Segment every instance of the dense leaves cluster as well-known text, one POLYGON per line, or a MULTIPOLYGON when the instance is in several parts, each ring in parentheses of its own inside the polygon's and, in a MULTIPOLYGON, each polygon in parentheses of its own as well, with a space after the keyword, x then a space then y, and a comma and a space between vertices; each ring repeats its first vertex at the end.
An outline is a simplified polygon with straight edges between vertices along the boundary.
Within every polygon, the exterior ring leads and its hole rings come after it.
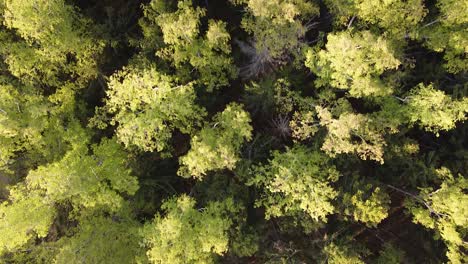
POLYGON ((468 60, 468 1, 458 0, 217 0, 109 0, 93 1, 71 0, 0 0, 0 263, 339 263, 468 263, 468 145, 468 60))

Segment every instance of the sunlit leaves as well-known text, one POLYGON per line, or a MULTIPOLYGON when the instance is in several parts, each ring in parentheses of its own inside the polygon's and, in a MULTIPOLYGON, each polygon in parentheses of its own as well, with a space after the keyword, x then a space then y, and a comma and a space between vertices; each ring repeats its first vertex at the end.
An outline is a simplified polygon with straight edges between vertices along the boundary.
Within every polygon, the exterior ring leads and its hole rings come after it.
POLYGON ((205 115, 204 109, 195 104, 195 92, 192 84, 179 85, 174 79, 158 72, 154 66, 142 69, 135 67, 127 68, 115 74, 110 78, 108 96, 104 110, 114 115, 110 124, 118 125, 116 133, 119 140, 129 147, 134 146, 145 151, 165 151, 170 149, 169 141, 175 128, 184 133, 191 133, 205 115))
POLYGON ((315 83, 319 86, 331 86, 337 88, 348 90, 351 96, 357 97, 390 95, 392 92, 392 88, 381 80, 380 76, 386 71, 397 69, 400 63, 396 53, 385 39, 374 35, 368 31, 363 31, 352 34, 348 32, 341 32, 328 35, 327 40, 326 49, 316 54, 311 50, 307 53, 307 57, 306 66, 310 68, 319 78, 315 83))
POLYGON ((208 171, 224 169, 234 169, 236 164, 239 159, 239 152, 241 147, 245 140, 250 140, 252 136, 252 128, 250 124, 251 120, 248 112, 244 111, 241 105, 233 103, 228 105, 224 111, 219 113, 213 118, 213 122, 207 125, 198 133, 192 138, 190 151, 184 156, 180 158, 181 167, 178 173, 182 176, 187 177, 192 176, 196 178, 202 178, 208 171))
POLYGON ((335 212, 335 207, 332 202, 338 194, 331 184, 339 179, 339 172, 329 163, 329 159, 324 155, 319 152, 313 151, 302 146, 298 145, 290 149, 288 149, 284 152, 274 151, 273 156, 266 165, 256 167, 254 170, 254 176, 249 182, 249 184, 264 188, 265 192, 264 196, 257 201, 257 205, 266 207, 266 218, 288 215, 293 215, 298 212, 304 212, 310 216, 313 220, 326 222, 328 215, 335 212))
POLYGON ((154 263, 214 263, 214 257, 217 255, 223 255, 228 249, 229 238, 227 232, 233 223, 228 214, 237 212, 237 208, 230 198, 222 202, 213 202, 208 204, 205 208, 197 209, 195 206, 195 200, 187 196, 179 196, 181 197, 171 199, 165 202, 162 207, 165 212, 165 215, 157 215, 153 222, 147 224, 144 231, 145 241, 149 249, 147 253, 149 259, 154 263))

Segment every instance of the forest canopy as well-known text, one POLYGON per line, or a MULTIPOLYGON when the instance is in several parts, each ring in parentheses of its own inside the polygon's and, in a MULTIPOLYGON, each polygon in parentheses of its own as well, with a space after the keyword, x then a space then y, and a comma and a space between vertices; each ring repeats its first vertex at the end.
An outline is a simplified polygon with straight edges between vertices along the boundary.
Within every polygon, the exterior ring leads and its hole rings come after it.
POLYGON ((468 0, 63 0, 0 0, 0 263, 107 263, 111 264, 262 263, 382 263, 468 263, 468 0))

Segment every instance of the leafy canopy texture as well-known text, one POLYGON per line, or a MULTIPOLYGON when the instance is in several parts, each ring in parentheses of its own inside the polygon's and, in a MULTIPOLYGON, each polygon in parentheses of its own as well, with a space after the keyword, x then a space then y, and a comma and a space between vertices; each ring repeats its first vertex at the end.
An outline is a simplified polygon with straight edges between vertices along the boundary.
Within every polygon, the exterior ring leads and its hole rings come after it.
POLYGON ((25 42, 15 42, 7 32, 0 33, 3 39, 12 44, 0 48, 0 52, 6 56, 6 62, 9 66, 10 71, 17 77, 39 81, 53 85, 60 85, 59 75, 62 71, 84 80, 97 76, 96 55, 102 51, 102 43, 92 38, 88 32, 90 22, 78 13, 73 6, 66 4, 64 0, 5 0, 3 13, 4 19, 3 23, 8 28, 14 30, 25 42), (66 57, 73 56, 73 61, 66 57), (51 64, 45 67, 44 63, 51 64))
POLYGON ((385 71, 397 69, 401 62, 399 61, 397 52, 391 46, 389 42, 382 37, 376 36, 368 31, 362 31, 353 34, 349 32, 341 32, 329 35, 325 50, 322 50, 315 55, 311 49, 307 54, 307 58, 306 65, 320 78, 315 82, 319 86, 331 85, 336 88, 348 90, 351 96, 358 97, 387 95, 392 93, 392 89, 379 78, 385 71))
POLYGON ((215 115, 213 122, 207 125, 191 139, 191 148, 188 153, 180 158, 181 167, 178 172, 180 176, 188 177, 192 176, 201 179, 208 171, 224 169, 234 169, 236 164, 239 159, 239 152, 245 140, 250 140, 252 136, 252 127, 250 124, 251 120, 249 114, 243 110, 241 105, 233 103, 227 106, 224 111, 215 115))
POLYGON ((237 70, 233 67, 233 62, 230 56, 231 48, 229 44, 230 36, 226 29, 226 23, 215 20, 209 20, 208 29, 204 36, 200 36, 200 21, 206 14, 206 10, 198 7, 194 8, 191 1, 186 0, 178 2, 176 12, 168 12, 167 8, 162 4, 158 4, 159 0, 155 0, 146 7, 148 19, 154 21, 161 29, 165 47, 157 51, 157 55, 171 62, 180 72, 179 76, 183 79, 188 79, 192 71, 197 71, 196 78, 198 83, 204 86, 207 91, 211 91, 222 86, 226 86, 230 79, 234 78, 237 74, 237 70))
POLYGON ((205 114, 204 109, 195 104, 195 92, 192 83, 180 85, 172 77, 159 73, 153 65, 143 69, 135 67, 122 70, 112 76, 109 83, 108 97, 105 110, 114 115, 110 123, 117 126, 117 137, 127 148, 132 146, 145 151, 162 151, 170 149, 168 143, 175 128, 181 132, 190 134, 201 121, 205 114))
POLYGON ((162 207, 165 212, 164 216, 157 215, 153 222, 146 225, 144 230, 145 240, 149 248, 147 254, 149 259, 154 263, 214 263, 215 255, 222 255, 227 251, 229 240, 227 231, 233 223, 227 214, 234 213, 238 210, 232 200, 228 199, 222 202, 217 202, 209 203, 206 207, 199 210, 195 208, 195 201, 191 198, 187 196, 179 196, 181 197, 171 199, 165 202, 162 207))
POLYGON ((452 263, 465 263, 468 259, 468 255, 466 254, 467 244, 464 240, 467 230, 468 213, 465 206, 468 204, 468 180, 461 175, 454 177, 447 168, 440 168, 437 172, 442 181, 442 183, 439 189, 427 188, 421 190, 418 199, 411 199, 407 201, 407 205, 413 216, 413 221, 431 229, 435 230, 437 239, 442 239, 448 246, 447 256, 452 263))
POLYGON ((282 153, 277 151, 272 153, 272 158, 267 165, 257 167, 254 172, 254 176, 249 183, 264 187, 266 191, 263 198, 257 201, 257 206, 266 206, 266 218, 288 215, 303 211, 316 221, 321 221, 326 222, 328 215, 334 213, 335 207, 331 202, 336 198, 337 193, 332 184, 337 181, 339 177, 339 173, 333 166, 329 164, 329 159, 324 155, 301 146, 296 146, 282 153))

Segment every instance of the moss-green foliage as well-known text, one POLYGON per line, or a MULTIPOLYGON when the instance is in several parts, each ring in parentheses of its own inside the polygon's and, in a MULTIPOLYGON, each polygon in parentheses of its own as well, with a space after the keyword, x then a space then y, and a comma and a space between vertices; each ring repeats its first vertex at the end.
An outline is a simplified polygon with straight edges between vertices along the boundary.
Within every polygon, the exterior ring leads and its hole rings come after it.
POLYGON ((55 85, 60 83, 58 73, 63 72, 72 75, 76 78, 88 79, 96 76, 97 72, 96 65, 96 56, 102 49, 102 43, 91 37, 88 32, 90 21, 80 15, 73 6, 67 4, 62 0, 54 0, 50 1, 42 0, 38 1, 32 0, 5 0, 3 13, 4 19, 3 24, 23 38, 24 42, 14 41, 4 30, 1 34, 4 44, 9 43, 13 44, 13 48, 1 45, 0 51, 6 56, 6 61, 11 72, 18 77, 40 81, 44 83, 55 85), (73 56, 73 61, 66 57, 73 56), (44 63, 50 64, 45 67, 44 63))
POLYGON ((468 214, 466 207, 468 204, 468 195, 466 192, 468 189, 468 181, 463 175, 453 176, 451 172, 446 168, 440 168, 437 172, 443 182, 439 189, 425 188, 421 190, 419 197, 414 199, 408 198, 407 205, 413 217, 413 221, 431 229, 435 230, 437 239, 441 239, 447 244, 447 256, 451 263, 463 263, 468 260, 468 256, 466 253, 467 245, 463 238, 466 236, 468 223, 468 214))
POLYGON ((468 51, 468 33, 466 29, 466 23, 468 23, 468 16, 464 10, 468 9, 468 5, 465 1, 447 0, 440 0, 436 4, 440 12, 438 16, 421 28, 418 36, 425 41, 425 44, 430 48, 438 52, 444 52, 444 58, 446 62, 445 66, 448 71, 453 73, 466 72, 468 69, 468 64, 466 60, 466 55, 468 51))
POLYGON ((241 147, 245 140, 250 140, 252 137, 252 128, 250 124, 251 120, 249 114, 243 110, 241 105, 233 103, 227 106, 224 111, 216 115, 211 123, 207 125, 198 133, 192 139, 191 144, 191 148, 188 153, 180 158, 181 167, 178 172, 180 176, 188 177, 192 176, 201 179, 208 171, 224 169, 234 169, 239 158, 239 152, 241 147))
POLYGON ((468 101, 467 97, 462 100, 454 100, 442 91, 434 88, 432 84, 427 86, 420 84, 420 85, 411 90, 408 100, 408 108, 407 113, 410 122, 420 124, 425 130, 437 133, 440 131, 453 129, 457 122, 465 120, 468 113, 468 101))
MULTIPOLYGON (((189 79, 193 76, 198 84, 202 85, 207 91, 212 91, 217 88, 228 84, 229 80, 235 77, 237 73, 230 56, 231 48, 229 44, 230 36, 226 29, 226 23, 215 20, 209 20, 208 24, 208 28, 203 36, 200 31, 201 23, 201 19, 206 16, 206 10, 198 7, 194 8, 191 1, 178 1, 176 12, 170 12, 165 4, 155 0, 145 7, 145 13, 149 21, 152 21, 160 27, 163 41, 166 45, 156 52, 158 56, 171 62, 178 70, 179 77, 183 79, 189 79), (198 74, 194 75, 192 73, 195 69, 198 74)), ((153 31, 150 27, 143 24, 143 29, 150 38, 157 39, 153 37, 153 31)))
POLYGON ((325 255, 325 259, 327 263, 334 264, 363 264, 365 263, 362 258, 361 253, 358 246, 355 246, 348 241, 338 241, 337 243, 333 242, 325 246, 323 250, 323 254, 325 255))
POLYGON ((250 64, 244 69, 246 77, 252 77, 261 74, 270 67, 274 68, 283 65, 291 60, 291 55, 298 57, 302 55, 300 50, 305 47, 304 36, 308 29, 307 20, 311 17, 316 16, 319 12, 318 6, 312 2, 302 0, 296 1, 284 0, 231 0, 234 4, 243 5, 248 13, 244 15, 241 24, 244 30, 252 36, 251 47, 246 46, 243 51, 250 57, 250 64))
POLYGON ((266 218, 283 216, 284 215, 293 215, 298 212, 302 211, 310 215, 310 217, 316 221, 321 221, 326 222, 328 215, 334 213, 336 207, 331 203, 337 197, 337 191, 332 187, 333 182, 337 181, 339 176, 338 172, 333 166, 329 164, 329 159, 324 155, 301 146, 296 146, 283 152, 276 151, 272 153, 272 158, 267 165, 257 167, 254 171, 254 176, 248 183, 253 184, 264 188, 266 192, 262 198, 257 201, 257 206, 266 206, 266 218))
POLYGON ((78 208, 82 207, 86 208, 103 207, 110 211, 118 209, 122 204, 123 200, 121 194, 127 194, 132 195, 138 190, 138 184, 137 180, 126 167, 126 154, 118 144, 112 139, 104 139, 99 145, 95 145, 90 149, 84 144, 75 145, 72 150, 66 153, 63 159, 57 162, 45 166, 41 166, 35 170, 31 171, 26 178, 26 182, 30 188, 39 190, 43 192, 46 198, 56 202, 69 201, 78 208), (92 150, 92 155, 87 154, 89 150, 92 150))
POLYGON ((334 157, 338 154, 347 153, 356 153, 362 160, 374 160, 381 163, 384 163, 383 157, 384 151, 383 149, 386 144, 379 130, 371 123, 371 119, 365 115, 346 112, 340 115, 338 119, 333 118, 332 114, 328 109, 317 107, 316 109, 321 125, 327 128, 327 134, 321 148, 325 152, 332 157, 334 157))
POLYGON ((316 82, 317 86, 325 86, 329 85, 336 88, 348 90, 351 96, 355 97, 388 95, 392 93, 392 88, 383 82, 380 77, 386 71, 398 68, 401 63, 396 52, 385 38, 375 35, 368 31, 355 32, 357 33, 343 32, 328 35, 328 40, 324 50, 319 51, 317 54, 312 50, 308 50, 306 64, 319 78, 316 82))
POLYGON ((374 227, 387 217, 390 204, 390 196, 380 187, 374 187, 370 184, 363 184, 358 182, 354 184, 352 193, 344 193, 342 203, 343 208, 344 206, 344 214, 350 216, 355 220, 366 224, 367 226, 374 227))
POLYGON ((145 227, 144 231, 145 241, 148 248, 147 254, 149 259, 154 263, 214 263, 215 255, 222 255, 226 253, 228 249, 229 238, 226 232, 232 224, 229 214, 235 214, 239 209, 230 198, 222 202, 214 202, 210 203, 205 207, 199 209, 195 208, 195 201, 191 198, 187 196, 179 196, 181 197, 171 199, 165 202, 162 207, 165 211, 165 215, 157 215, 152 223, 148 223, 145 227))
POLYGON ((379 256, 376 261, 377 264, 398 264, 404 262, 405 258, 405 253, 401 250, 397 248, 392 244, 390 243, 385 243, 383 247, 379 253, 379 256))
POLYGON ((195 104, 195 92, 192 83, 184 84, 177 84, 175 78, 159 73, 154 66, 141 69, 137 66, 121 70, 110 78, 108 96, 104 110, 114 115, 110 123, 117 126, 117 137, 127 147, 134 146, 145 151, 164 151, 170 148, 168 143, 174 130, 178 128, 179 132, 190 134, 203 118, 205 114, 204 109, 195 104))
POLYGON ((228 1, 190 0, 0 0, 0 263, 18 264, 81 263, 382 263, 468 263, 468 185, 467 180, 468 100, 467 67, 468 5, 466 0, 232 0, 228 1))
POLYGON ((22 186, 19 186, 11 190, 9 198, 10 201, 6 201, 0 204, 0 231, 2 235, 0 237, 0 255, 6 252, 15 250, 36 238, 42 238, 46 237, 50 226, 56 213, 50 200, 46 200, 36 192, 30 192, 22 186))
POLYGON ((148 263, 145 253, 144 248, 140 245, 142 240, 139 224, 133 220, 128 218, 115 217, 92 216, 81 220, 79 226, 72 231, 72 236, 63 238, 57 242, 58 250, 53 262, 58 264, 73 263, 106 263, 110 264, 119 263, 125 264, 140 263, 148 263))
POLYGON ((395 37, 402 38, 409 33, 414 32, 414 30, 426 15, 427 11, 422 0, 417 0, 404 1, 396 0, 387 0, 383 1, 375 0, 339 0, 337 1, 329 0, 324 1, 334 15, 335 23, 344 25, 347 24, 351 25, 351 18, 354 16, 353 22, 357 23, 361 20, 371 24, 376 25, 395 37))

